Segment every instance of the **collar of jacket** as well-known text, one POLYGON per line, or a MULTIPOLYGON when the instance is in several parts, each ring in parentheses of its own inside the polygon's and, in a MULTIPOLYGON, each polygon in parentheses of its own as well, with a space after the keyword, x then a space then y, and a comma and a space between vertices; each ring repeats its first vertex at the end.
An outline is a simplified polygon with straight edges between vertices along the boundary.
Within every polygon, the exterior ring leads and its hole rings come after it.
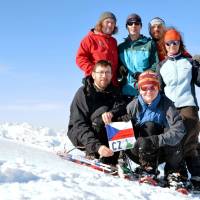
POLYGON ((92 29, 91 29, 89 34, 94 35, 95 35, 106 38, 110 38, 113 36, 111 35, 105 34, 101 32, 96 31, 94 28, 92 29))
POLYGON ((150 105, 146 104, 143 99, 141 95, 138 96, 138 100, 141 105, 143 113, 147 108, 151 110, 155 110, 156 109, 158 104, 160 101, 161 97, 160 92, 150 105))
POLYGON ((127 42, 130 43, 136 43, 134 44, 142 43, 142 44, 147 42, 151 39, 141 34, 139 38, 138 39, 133 41, 133 39, 132 41, 129 35, 126 39, 125 37, 125 41, 127 42))
POLYGON ((168 56, 168 59, 171 60, 178 60, 182 57, 182 53, 181 52, 175 55, 168 56))
POLYGON ((99 88, 93 83, 93 85, 94 89, 98 92, 105 93, 110 93, 112 91, 111 86, 111 84, 109 84, 107 88, 103 90, 99 88))
POLYGON ((93 76, 89 76, 85 78, 84 86, 85 86, 87 93, 92 95, 92 94, 94 90, 97 92, 108 93, 112 92, 114 89, 114 87, 111 82, 105 90, 102 90, 95 86, 94 81, 92 77, 93 76))

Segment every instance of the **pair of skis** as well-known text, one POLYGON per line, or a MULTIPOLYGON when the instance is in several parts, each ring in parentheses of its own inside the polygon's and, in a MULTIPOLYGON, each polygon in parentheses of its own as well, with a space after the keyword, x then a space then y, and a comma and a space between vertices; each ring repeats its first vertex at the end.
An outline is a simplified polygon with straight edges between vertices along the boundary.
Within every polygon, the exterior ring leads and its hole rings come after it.
MULTIPOLYGON (((79 165, 88 167, 101 172, 122 178, 132 181, 137 181, 141 184, 146 183, 144 184, 148 184, 154 186, 166 187, 166 186, 163 180, 156 178, 153 176, 147 174, 145 175, 141 175, 131 171, 131 169, 128 173, 124 173, 122 168, 120 165, 114 166, 102 163, 97 159, 91 159, 93 160, 88 159, 83 156, 79 155, 73 155, 69 153, 61 153, 61 152, 57 154, 63 159, 74 163, 79 164, 79 165)), ((185 195, 189 195, 189 191, 185 188, 179 188, 174 190, 185 195)))

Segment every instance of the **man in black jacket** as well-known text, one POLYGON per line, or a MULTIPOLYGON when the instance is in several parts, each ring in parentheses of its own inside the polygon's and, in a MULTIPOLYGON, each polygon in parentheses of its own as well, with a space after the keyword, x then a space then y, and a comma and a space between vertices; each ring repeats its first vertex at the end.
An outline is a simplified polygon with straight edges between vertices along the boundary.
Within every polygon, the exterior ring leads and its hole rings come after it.
POLYGON ((106 133, 105 125, 113 121, 116 121, 118 117, 126 113, 126 109, 125 104, 121 99, 122 99, 119 93, 119 89, 114 87, 111 83, 112 75, 111 64, 107 61, 101 60, 96 63, 93 69, 92 75, 86 78, 84 86, 80 87, 75 96, 72 102, 70 110, 70 118, 68 126, 68 132, 67 134, 74 146, 80 147, 84 147, 86 151, 86 155, 93 156, 97 158, 101 157, 103 162, 111 164, 117 164, 118 153, 114 153, 108 146, 108 141, 106 133))

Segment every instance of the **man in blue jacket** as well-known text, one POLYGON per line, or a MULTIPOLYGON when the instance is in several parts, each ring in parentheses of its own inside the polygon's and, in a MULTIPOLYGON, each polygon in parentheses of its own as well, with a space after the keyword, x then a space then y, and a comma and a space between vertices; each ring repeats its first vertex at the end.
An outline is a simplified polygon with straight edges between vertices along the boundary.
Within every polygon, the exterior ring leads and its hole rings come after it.
POLYGON ((148 38, 140 33, 142 26, 142 22, 140 16, 136 14, 132 14, 127 17, 126 23, 126 27, 128 31, 129 34, 127 38, 125 38, 125 41, 119 45, 118 50, 119 48, 119 56, 120 64, 124 67, 127 72, 126 82, 123 86, 122 91, 123 94, 126 98, 128 103, 131 99, 138 94, 136 83, 137 78, 140 73, 148 69, 150 69, 155 70, 156 66, 158 63, 158 59, 156 47, 154 41, 149 38, 148 38))

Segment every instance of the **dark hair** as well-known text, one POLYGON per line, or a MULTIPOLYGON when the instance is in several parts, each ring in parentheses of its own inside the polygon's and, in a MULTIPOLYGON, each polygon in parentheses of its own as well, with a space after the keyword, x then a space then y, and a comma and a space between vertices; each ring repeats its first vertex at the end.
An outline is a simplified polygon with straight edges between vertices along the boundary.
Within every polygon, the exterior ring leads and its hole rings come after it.
MULTIPOLYGON (((98 22, 97 23, 94 29, 99 32, 102 32, 102 22, 105 20, 102 20, 98 22)), ((113 31, 112 34, 112 35, 117 33, 118 32, 118 28, 119 27, 115 26, 113 31)))
POLYGON ((109 66, 111 69, 112 72, 112 66, 110 62, 106 60, 100 60, 96 62, 95 66, 94 66, 92 71, 94 71, 92 72, 96 71, 96 69, 98 66, 105 67, 105 68, 109 66))

